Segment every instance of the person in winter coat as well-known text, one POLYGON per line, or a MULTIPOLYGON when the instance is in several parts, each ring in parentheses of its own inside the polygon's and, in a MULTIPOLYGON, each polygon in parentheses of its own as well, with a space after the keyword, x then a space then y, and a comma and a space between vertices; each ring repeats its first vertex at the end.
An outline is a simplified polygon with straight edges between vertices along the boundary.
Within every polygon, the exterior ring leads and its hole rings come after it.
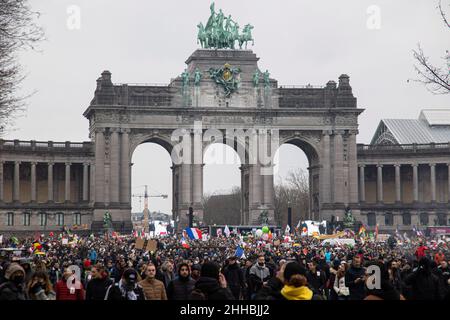
POLYGON ((86 287, 86 300, 104 300, 106 295, 107 290, 113 283, 105 269, 102 265, 98 264, 91 268, 91 280, 88 281, 86 287))
POLYGON ((105 300, 121 301, 128 300, 145 300, 145 295, 142 287, 137 283, 138 277, 137 273, 134 269, 130 268, 123 271, 122 277, 118 283, 115 283, 109 287, 106 293, 105 300))
POLYGON ((333 261, 329 271, 330 274, 328 279, 327 286, 329 294, 328 299, 331 300, 338 300, 338 295, 334 289, 335 281, 340 265, 340 261, 335 259, 333 261))
POLYGON ((165 289, 167 289, 168 285, 175 277, 174 271, 174 267, 173 263, 169 261, 165 261, 161 266, 161 268, 160 272, 157 272, 156 277, 156 279, 161 281, 164 285, 165 289))
POLYGON ((412 300, 439 300, 442 298, 441 296, 439 280, 431 271, 431 263, 429 259, 424 256, 419 262, 419 266, 416 271, 409 275, 405 280, 405 284, 411 286, 411 294, 410 296, 412 300))
POLYGON ((186 263, 181 263, 178 267, 178 277, 171 281, 168 286, 167 293, 168 300, 188 300, 191 293, 194 289, 195 285, 195 280, 191 278, 190 273, 189 265, 186 263))
POLYGON ((24 288, 25 270, 17 263, 11 263, 6 269, 4 277, 6 281, 0 285, 0 301, 26 300, 26 297, 24 288))
POLYGON ((160 281, 155 278, 156 272, 156 266, 152 263, 148 263, 146 271, 146 278, 138 283, 142 288, 144 292, 146 300, 167 300, 166 292, 165 287, 162 281, 160 281))
MULTIPOLYGON (((390 275, 387 266, 381 262, 373 262, 369 263, 369 266, 376 266, 380 270, 379 275, 381 279, 379 279, 379 288, 376 287, 378 278, 371 284, 375 286, 373 289, 372 285, 369 289, 368 284, 370 280, 368 277, 372 275, 367 273, 365 282, 366 288, 366 292, 367 294, 364 300, 406 300, 401 294, 394 286, 390 280, 390 275)), ((378 275, 377 273, 373 275, 378 275)))
POLYGON ((288 300, 311 300, 313 297, 313 292, 308 286, 307 279, 305 275, 305 270, 296 262, 291 262, 286 265, 283 276, 285 285, 283 287, 281 291, 281 295, 288 300))
POLYGON ((349 297, 350 300, 363 300, 365 297, 365 286, 364 282, 365 278, 365 269, 361 265, 361 258, 357 255, 353 257, 353 258, 351 267, 347 270, 345 277, 345 282, 349 289, 350 294, 349 297))
POLYGON ((74 274, 68 267, 64 271, 63 278, 59 281, 57 283, 55 287, 56 300, 84 300, 84 290, 80 280, 75 277, 74 276, 73 281, 68 279, 74 274))
POLYGON ((257 293, 270 278, 270 272, 269 268, 265 264, 265 259, 264 255, 260 255, 257 260, 257 263, 252 266, 249 271, 249 275, 248 280, 249 286, 250 296, 253 300, 255 294, 257 293))
POLYGON ((228 287, 227 289, 227 283, 224 275, 220 273, 220 267, 215 263, 211 262, 207 262, 202 265, 201 275, 198 281, 196 282, 195 287, 190 296, 189 300, 234 300, 234 297, 232 293, 228 287))
POLYGON ((348 300, 350 292, 348 287, 346 285, 345 281, 345 277, 347 266, 346 262, 342 262, 339 267, 335 277, 334 280, 333 291, 336 295, 337 296, 337 300, 348 300))
POLYGON ((48 275, 45 271, 36 271, 33 275, 28 285, 28 289, 27 291, 29 299, 34 300, 56 300, 56 295, 54 291, 48 275))
POLYGON ((241 269, 237 262, 237 257, 233 256, 229 258, 229 264, 224 268, 223 273, 227 281, 228 286, 233 294, 236 300, 240 299, 241 292, 245 287, 244 276, 241 269))
POLYGON ((313 260, 313 261, 309 262, 308 265, 308 271, 306 275, 308 281, 308 285, 312 288, 313 292, 316 294, 322 295, 324 291, 326 284, 326 277, 325 273, 317 268, 317 262, 313 260))

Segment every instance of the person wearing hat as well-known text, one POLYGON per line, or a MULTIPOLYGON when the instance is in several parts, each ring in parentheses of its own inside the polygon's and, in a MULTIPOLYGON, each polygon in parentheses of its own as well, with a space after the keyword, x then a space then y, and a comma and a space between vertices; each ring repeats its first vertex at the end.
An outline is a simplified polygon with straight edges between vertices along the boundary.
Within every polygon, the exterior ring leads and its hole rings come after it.
POLYGON ((169 283, 167 291, 167 295, 169 300, 188 300, 189 297, 194 288, 195 284, 195 280, 191 278, 190 273, 190 269, 188 263, 182 263, 178 264, 178 277, 177 277, 169 283))
POLYGON ((155 278, 156 274, 156 266, 152 263, 148 263, 145 274, 146 275, 145 279, 139 282, 139 285, 142 287, 146 300, 167 300, 166 292, 165 287, 163 282, 155 278))
POLYGON ((11 263, 6 269, 4 277, 7 281, 0 285, 0 301, 25 300, 26 300, 24 285, 25 274, 25 270, 17 263, 11 263))
POLYGON ((222 273, 220 273, 220 268, 216 263, 210 262, 205 262, 202 266, 199 280, 195 283, 195 288, 190 295, 189 300, 234 300, 234 297, 227 285, 226 279, 222 273))
POLYGON ((300 266, 297 262, 291 262, 285 265, 285 269, 283 274, 284 282, 285 283, 281 291, 281 295, 288 300, 311 300, 313 297, 313 292, 307 285, 306 271, 304 267, 300 266))
POLYGON ((108 289, 105 296, 105 300, 115 300, 119 301, 126 300, 146 300, 145 295, 142 287, 138 283, 138 275, 136 271, 132 268, 128 268, 123 271, 121 279, 116 283, 112 284, 108 289))
POLYGON ((243 274, 237 262, 237 256, 232 256, 227 260, 229 261, 228 265, 224 268, 223 273, 227 282, 228 286, 233 294, 236 300, 240 299, 241 292, 245 287, 245 283, 243 274))

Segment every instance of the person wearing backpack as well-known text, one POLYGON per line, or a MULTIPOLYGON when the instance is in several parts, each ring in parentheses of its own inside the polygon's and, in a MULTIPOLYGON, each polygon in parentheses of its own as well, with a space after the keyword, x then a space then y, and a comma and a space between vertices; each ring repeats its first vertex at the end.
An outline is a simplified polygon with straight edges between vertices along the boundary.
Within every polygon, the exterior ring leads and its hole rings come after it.
POLYGON ((230 290, 227 286, 227 283, 224 275, 220 273, 220 269, 218 265, 212 262, 207 262, 202 265, 200 277, 196 283, 195 287, 190 296, 190 300, 234 300, 234 296, 230 290))

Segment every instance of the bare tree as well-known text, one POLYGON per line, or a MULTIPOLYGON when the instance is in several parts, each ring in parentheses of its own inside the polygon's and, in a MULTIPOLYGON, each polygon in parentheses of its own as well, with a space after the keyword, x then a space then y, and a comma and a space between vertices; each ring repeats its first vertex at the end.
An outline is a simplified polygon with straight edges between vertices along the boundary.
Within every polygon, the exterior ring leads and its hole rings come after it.
POLYGON ((4 131, 7 125, 10 124, 15 114, 25 107, 25 100, 26 96, 18 96, 18 92, 20 84, 24 78, 20 65, 17 60, 18 51, 25 49, 35 49, 35 45, 44 38, 43 30, 34 22, 39 17, 39 13, 32 11, 27 0, 0 0, 0 134, 4 131))
POLYGON ((287 213, 288 207, 292 207, 292 223, 294 224, 291 228, 295 227, 298 220, 308 218, 309 209, 309 181, 308 176, 305 171, 300 169, 289 172, 285 181, 279 180, 275 186, 275 218, 277 225, 281 226, 284 228, 287 223, 287 213))
MULTIPOLYGON (((446 56, 441 58, 444 60, 444 66, 440 67, 437 67, 432 64, 429 59, 424 53, 419 43, 417 50, 413 50, 413 56, 416 61, 415 69, 419 76, 419 79, 414 80, 424 84, 429 91, 435 94, 446 94, 450 93, 450 54, 448 50, 446 52, 446 56)), ((450 29, 450 25, 442 7, 442 0, 439 0, 438 8, 446 28, 450 29)))

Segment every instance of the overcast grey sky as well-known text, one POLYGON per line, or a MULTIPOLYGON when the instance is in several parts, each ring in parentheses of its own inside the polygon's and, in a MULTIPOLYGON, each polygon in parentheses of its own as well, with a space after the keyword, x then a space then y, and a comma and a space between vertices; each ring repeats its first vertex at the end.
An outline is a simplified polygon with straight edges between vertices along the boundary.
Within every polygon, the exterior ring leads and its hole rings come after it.
MULTIPOLYGON (((222 0, 216 2, 216 9, 222 8, 226 15, 230 14, 242 25, 248 23, 254 25, 255 45, 253 49, 260 58, 259 65, 261 69, 269 69, 272 77, 277 79, 280 85, 308 84, 323 85, 329 80, 336 80, 342 72, 348 74, 360 108, 366 109, 359 119, 360 126, 358 143, 369 143, 380 118, 417 118, 421 108, 450 106, 450 96, 437 96, 430 93, 418 83, 412 82, 407 83, 407 79, 415 77, 411 50, 420 42, 426 53, 439 63, 450 43, 450 33, 443 24, 436 8, 437 0, 340 0, 222 0), (367 21, 373 17, 373 11, 367 12, 372 5, 380 10, 380 29, 368 28, 367 21)), ((23 85, 24 92, 37 91, 29 100, 29 106, 25 115, 16 121, 16 128, 7 132, 6 139, 73 141, 88 140, 88 121, 82 115, 93 96, 95 81, 104 69, 111 70, 114 83, 167 83, 184 70, 184 60, 196 49, 197 22, 206 22, 209 16, 210 0, 134 0, 122 1, 100 0, 31 0, 33 8, 42 13, 39 23, 44 27, 47 39, 40 47, 41 52, 29 51, 21 54, 20 60, 28 76, 23 85), (80 29, 68 29, 67 24, 70 15, 66 9, 75 4, 80 10, 80 29)), ((155 193, 171 193, 170 157, 156 146, 145 145, 138 148, 134 155, 133 188, 148 183, 155 193)), ((205 166, 205 193, 239 184, 239 171, 236 166, 205 166)), ((280 156, 281 174, 298 165, 306 169, 306 161, 303 152, 284 146, 280 156)), ((171 211, 171 200, 153 199, 151 209, 171 211)))

